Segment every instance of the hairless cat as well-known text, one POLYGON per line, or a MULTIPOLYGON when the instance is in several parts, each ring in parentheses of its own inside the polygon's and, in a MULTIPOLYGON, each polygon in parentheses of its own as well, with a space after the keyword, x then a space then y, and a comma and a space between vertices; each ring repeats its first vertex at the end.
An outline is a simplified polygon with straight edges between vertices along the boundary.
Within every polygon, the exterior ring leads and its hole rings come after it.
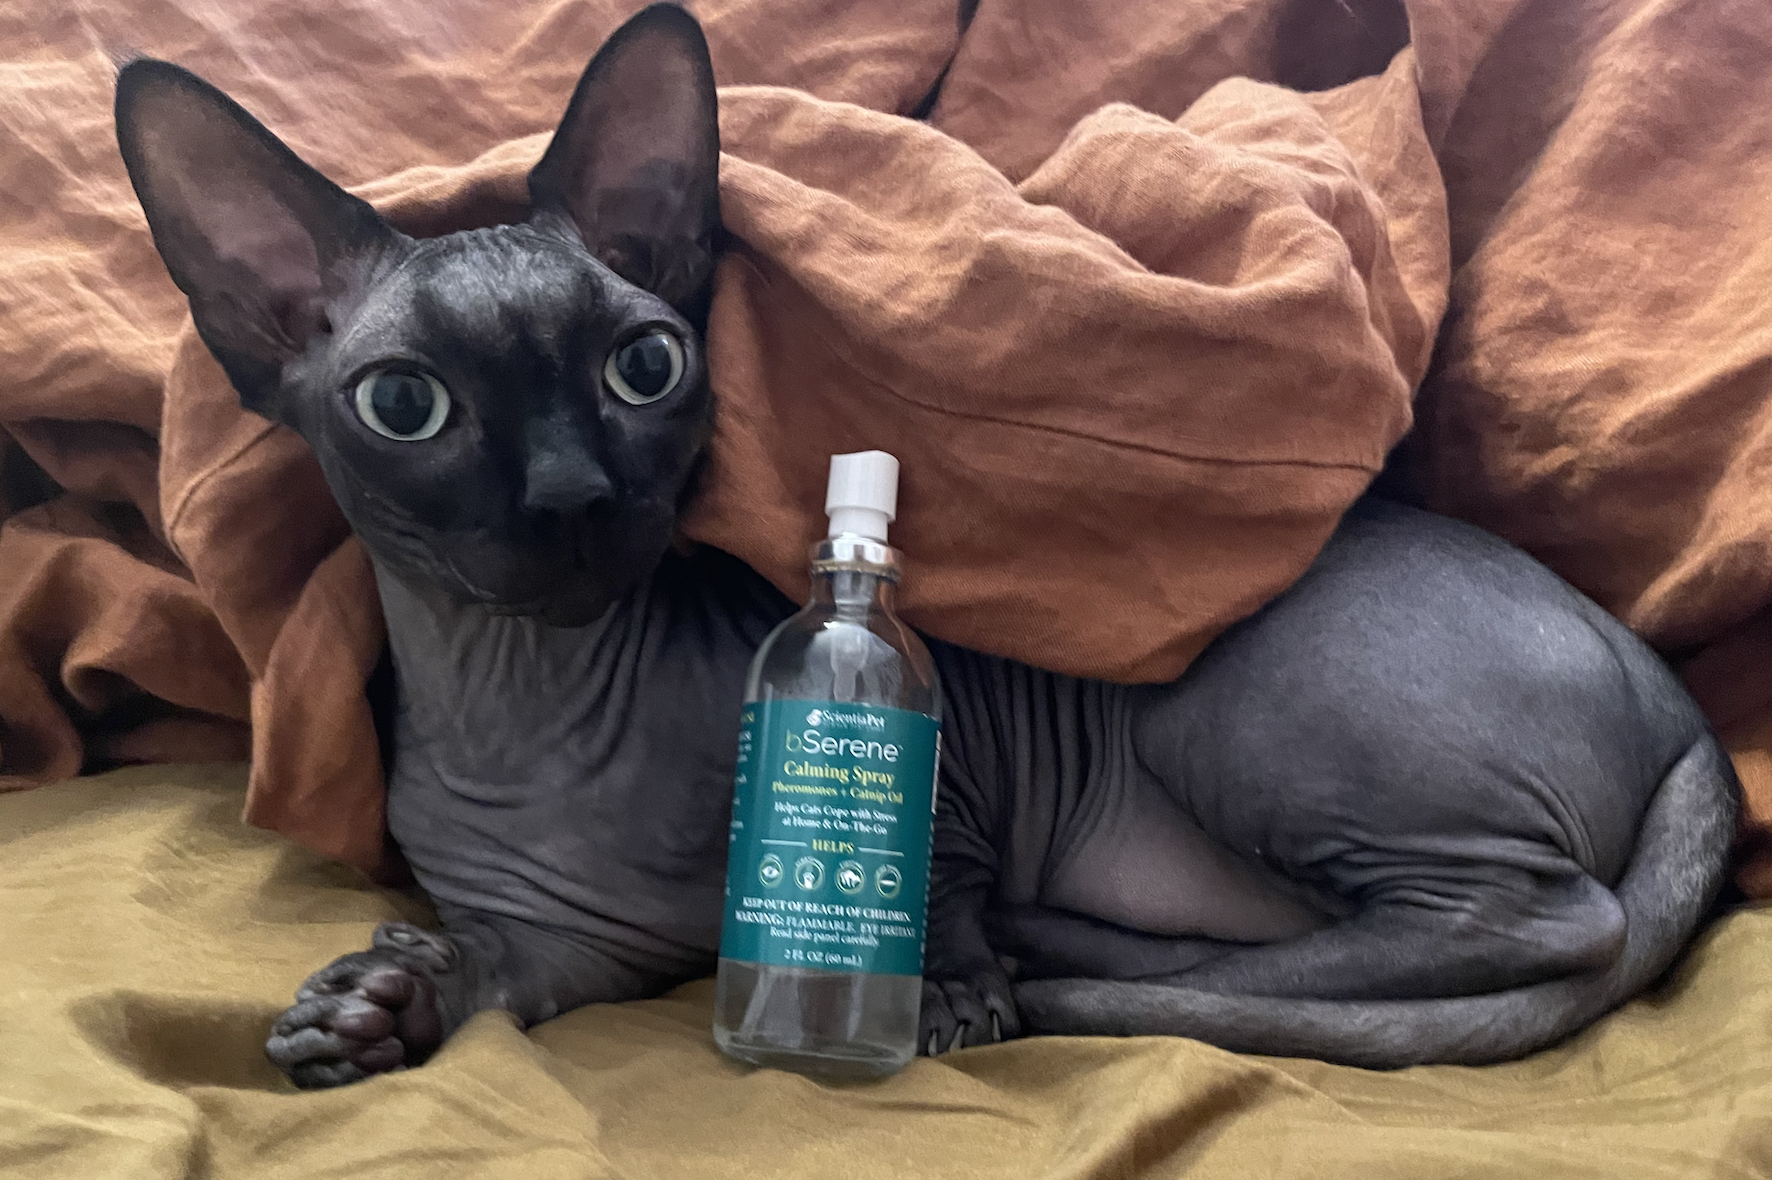
MULTIPOLYGON (((792 605, 733 557, 670 544, 709 431, 712 400, 701 340, 716 255, 718 146, 714 77, 699 26, 679 8, 653 6, 620 28, 591 61, 530 181, 527 221, 414 241, 310 167, 226 96, 177 66, 142 58, 121 71, 115 108, 121 150, 161 255, 244 406, 302 434, 376 569, 398 688, 387 805, 390 830, 439 914, 439 931, 398 923, 305 981, 266 1049, 300 1087, 330 1086, 423 1061, 476 1010, 501 1007, 528 1024, 587 1003, 641 998, 710 971, 716 950, 742 679, 753 648, 792 605)), ((1380 1066, 1505 1060, 1562 1039, 1649 985, 1671 964, 1709 910, 1724 874, 1739 790, 1726 755, 1671 671, 1624 627, 1522 552, 1468 525, 1370 498, 1354 507, 1300 582, 1218 639, 1176 683, 1137 687, 1079 680, 932 642, 946 697, 921 1034, 927 1052, 1032 1033, 1183 1034, 1240 1050, 1380 1066)))

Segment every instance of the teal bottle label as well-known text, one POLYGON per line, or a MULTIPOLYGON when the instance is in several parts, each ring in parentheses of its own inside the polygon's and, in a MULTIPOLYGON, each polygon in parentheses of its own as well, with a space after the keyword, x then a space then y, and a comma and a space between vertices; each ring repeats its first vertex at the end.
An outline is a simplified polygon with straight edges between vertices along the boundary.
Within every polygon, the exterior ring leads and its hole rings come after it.
POLYGON ((760 964, 839 971, 921 975, 939 736, 939 722, 921 713, 887 707, 807 700, 770 700, 747 704, 742 714, 720 956, 760 964))

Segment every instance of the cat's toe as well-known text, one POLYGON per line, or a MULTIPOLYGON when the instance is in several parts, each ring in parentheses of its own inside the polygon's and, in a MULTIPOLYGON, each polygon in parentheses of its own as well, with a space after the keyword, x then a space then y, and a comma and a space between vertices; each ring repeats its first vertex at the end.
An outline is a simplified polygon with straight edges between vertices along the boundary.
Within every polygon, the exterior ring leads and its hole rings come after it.
POLYGON ((276 1020, 266 1044, 266 1056, 289 1076, 298 1087, 308 1089, 337 1086, 404 1065, 406 1048, 392 1033, 396 1020, 391 1012, 358 996, 314 996, 299 1002, 276 1020))

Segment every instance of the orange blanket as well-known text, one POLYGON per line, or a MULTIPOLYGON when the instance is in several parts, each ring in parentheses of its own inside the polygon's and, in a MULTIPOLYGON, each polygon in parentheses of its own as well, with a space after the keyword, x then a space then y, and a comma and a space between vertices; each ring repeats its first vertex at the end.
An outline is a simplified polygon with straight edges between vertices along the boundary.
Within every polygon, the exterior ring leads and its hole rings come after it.
MULTIPOLYGON (((1756 623, 1772 594, 1772 506, 1758 490, 1772 330, 1763 147, 1772 135, 1772 11, 1757 3, 1297 0, 847 4, 832 0, 702 0, 722 96, 722 209, 734 243, 719 272, 708 347, 720 409, 710 477, 686 527, 798 592, 826 455, 872 445, 896 451, 907 470, 898 538, 913 563, 905 614, 940 637, 1071 672, 1131 680, 1171 678, 1219 631, 1290 583, 1411 424, 1394 486, 1521 542, 1677 657, 1735 749, 1760 825, 1772 814, 1772 623, 1756 623)), ((413 233, 440 233, 520 215, 523 181, 588 54, 634 5, 623 0, 343 0, 318 9, 289 0, 248 0, 193 12, 169 0, 73 0, 56 11, 0 1, 0 412, 5 432, 0 533, 0 768, 13 784, 107 762, 235 756, 252 744, 247 818, 366 868, 382 859, 380 769, 362 687, 382 644, 368 567, 295 436, 239 411, 158 263, 116 155, 109 117, 111 56, 130 48, 181 61, 231 92, 304 155, 413 233)), ((1753 860, 1743 881, 1772 893, 1772 860, 1753 860)))

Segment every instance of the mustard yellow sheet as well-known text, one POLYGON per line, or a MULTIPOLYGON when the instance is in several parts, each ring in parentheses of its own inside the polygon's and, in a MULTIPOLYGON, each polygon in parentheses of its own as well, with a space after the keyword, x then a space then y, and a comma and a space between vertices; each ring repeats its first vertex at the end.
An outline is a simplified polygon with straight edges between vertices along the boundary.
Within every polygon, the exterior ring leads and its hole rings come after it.
POLYGON ((1373 1073, 1306 1062, 1238 1057, 1184 1040, 1040 1039, 921 1061, 883 1084, 836 1087, 727 1062, 709 1040, 710 984, 700 981, 658 1001, 577 1010, 524 1035, 501 1015, 479 1015, 427 1066, 332 1092, 296 1093, 260 1055, 265 1027, 309 970, 365 943, 374 922, 395 916, 425 921, 426 906, 239 822, 244 767, 141 768, 0 797, 0 1176, 101 1178, 550 1177, 1064 1177, 1401 1177, 1757 1177, 1772 1175, 1772 910, 1738 912, 1716 926, 1672 983, 1564 1047, 1511 1066, 1373 1073))

